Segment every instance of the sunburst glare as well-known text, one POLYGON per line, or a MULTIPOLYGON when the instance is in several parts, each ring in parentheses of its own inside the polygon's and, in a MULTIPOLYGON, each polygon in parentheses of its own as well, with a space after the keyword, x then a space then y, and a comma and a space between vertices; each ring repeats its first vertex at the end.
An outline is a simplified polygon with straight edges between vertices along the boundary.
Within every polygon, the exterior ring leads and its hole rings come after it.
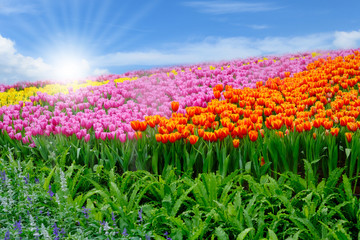
POLYGON ((51 59, 52 72, 51 74, 53 79, 57 81, 66 82, 66 83, 75 81, 80 80, 90 75, 90 66, 87 60, 82 56, 78 54, 64 51, 60 54, 54 54, 51 59))

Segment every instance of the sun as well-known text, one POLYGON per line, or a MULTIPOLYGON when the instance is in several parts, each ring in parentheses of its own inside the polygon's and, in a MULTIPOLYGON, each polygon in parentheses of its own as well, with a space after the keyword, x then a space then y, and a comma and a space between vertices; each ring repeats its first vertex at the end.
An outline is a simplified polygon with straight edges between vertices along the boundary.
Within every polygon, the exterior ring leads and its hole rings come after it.
POLYGON ((51 78, 57 81, 65 83, 75 82, 80 80, 89 76, 89 72, 90 68, 89 63, 84 57, 78 54, 74 54, 73 52, 68 52, 64 50, 62 53, 58 53, 53 55, 50 63, 52 71, 50 74, 51 78))
POLYGON ((84 44, 76 44, 76 41, 58 41, 54 43, 45 47, 44 48, 44 61, 48 64, 47 79, 66 84, 71 83, 75 83, 84 79, 91 76, 91 64, 90 66, 91 55, 90 51, 86 49, 84 44))

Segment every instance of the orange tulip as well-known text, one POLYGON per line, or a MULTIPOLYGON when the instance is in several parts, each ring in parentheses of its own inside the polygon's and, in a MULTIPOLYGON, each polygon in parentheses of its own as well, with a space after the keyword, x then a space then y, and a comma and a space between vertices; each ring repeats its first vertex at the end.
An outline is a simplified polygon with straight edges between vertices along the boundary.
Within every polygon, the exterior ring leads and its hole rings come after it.
POLYGON ((174 122, 169 122, 166 126, 166 128, 168 132, 169 133, 173 132, 176 126, 174 122))
POLYGON ((258 115, 256 114, 251 114, 250 116, 250 120, 254 123, 256 123, 258 120, 258 115))
POLYGON ((199 137, 203 137, 204 135, 204 129, 198 129, 198 133, 199 137))
POLYGON ((178 110, 179 106, 179 102, 171 102, 171 107, 174 113, 175 112, 178 110))
POLYGON ((271 115, 272 113, 272 109, 270 108, 264 108, 264 115, 267 117, 271 115))
POLYGON ((240 143, 239 139, 233 139, 233 146, 236 148, 238 148, 240 143))
POLYGON ((277 131, 274 133, 280 137, 284 137, 284 133, 281 131, 277 131))
POLYGON ((300 133, 303 132, 304 128, 304 127, 303 123, 299 123, 301 124, 296 125, 296 131, 300 133))
POLYGON ((274 119, 276 120, 271 121, 271 127, 274 129, 278 130, 282 127, 283 121, 278 119, 274 119))
POLYGON ((346 138, 349 143, 351 142, 353 133, 349 132, 346 132, 345 135, 346 138))
POLYGON ((158 132, 161 134, 167 134, 168 132, 168 130, 164 127, 160 127, 159 129, 158 127, 158 132))
POLYGON ((172 133, 170 135, 169 133, 168 140, 172 143, 176 142, 177 138, 176 134, 172 133))
POLYGON ((135 134, 135 139, 137 140, 142 138, 142 132, 141 131, 137 131, 135 134))
POLYGON ((156 125, 156 123, 154 119, 151 119, 147 121, 148 125, 152 128, 154 128, 156 125))
POLYGON ((263 129, 261 129, 259 130, 262 137, 263 138, 264 138, 265 130, 263 129))
POLYGON ((166 144, 168 140, 168 135, 170 134, 165 134, 161 135, 162 140, 161 138, 161 140, 163 144, 166 144))
POLYGON ((132 128, 133 128, 134 131, 138 131, 140 127, 140 123, 137 119, 136 121, 131 121, 131 123, 130 123, 132 128))
POLYGON ((232 114, 231 113, 230 118, 233 122, 237 122, 239 119, 239 114, 232 114))
POLYGON ((139 124, 139 130, 141 131, 145 131, 147 127, 147 122, 145 121, 141 122, 139 124))
POLYGON ((220 91, 215 90, 213 91, 215 98, 220 99, 221 95, 220 91))
POLYGON ((260 166, 261 166, 265 165, 265 161, 263 155, 260 160, 260 166))
POLYGON ((333 136, 338 136, 339 130, 341 129, 337 128, 332 128, 331 127, 330 132, 332 135, 333 136))
POLYGON ((342 126, 346 126, 348 121, 348 117, 346 116, 342 117, 340 119, 340 125, 342 126))
POLYGON ((184 129, 184 130, 181 134, 181 136, 182 138, 186 138, 190 135, 190 131, 188 129, 184 129))
POLYGON ((221 92, 221 90, 222 92, 224 88, 222 84, 218 84, 213 88, 221 92))
POLYGON ((257 140, 258 136, 258 132, 254 130, 250 130, 252 131, 249 131, 249 136, 250 140, 254 142, 255 141, 257 140))
POLYGON ((313 135, 313 139, 316 139, 317 134, 314 132, 313 135))
POLYGON ((285 119, 285 123, 288 128, 292 127, 293 122, 294 118, 292 117, 286 117, 285 119))
POLYGON ((304 130, 306 131, 310 131, 312 127, 311 122, 307 121, 305 122, 304 123, 304 130))
POLYGON ((245 135, 247 134, 247 127, 244 125, 240 125, 239 128, 240 134, 244 136, 245 135))
POLYGON ((211 133, 210 136, 210 141, 212 142, 216 142, 218 139, 216 135, 214 134, 216 133, 211 133))
POLYGON ((155 134, 155 137, 157 142, 161 142, 162 140, 162 135, 160 134, 155 134))
POLYGON ((215 129, 219 126, 219 122, 218 121, 214 121, 212 124, 212 128, 215 129))
POLYGON ((319 128, 321 126, 322 120, 320 119, 316 119, 313 121, 313 125, 315 128, 319 128))
POLYGON ((194 145, 198 140, 198 136, 194 135, 190 135, 189 138, 190 144, 194 145))
POLYGON ((333 121, 329 120, 324 120, 322 124, 324 128, 328 130, 332 128, 333 126, 333 121))
POLYGON ((356 131, 358 127, 357 124, 357 123, 352 122, 348 122, 347 125, 348 130, 354 132, 356 131))

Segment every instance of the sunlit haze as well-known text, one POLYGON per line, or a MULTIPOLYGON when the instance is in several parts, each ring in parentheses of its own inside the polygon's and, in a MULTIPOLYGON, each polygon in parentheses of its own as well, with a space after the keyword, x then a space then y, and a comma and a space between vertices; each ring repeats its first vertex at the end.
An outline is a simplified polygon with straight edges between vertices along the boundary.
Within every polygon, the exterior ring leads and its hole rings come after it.
POLYGON ((354 48, 360 46, 360 16, 357 12, 360 6, 360 1, 348 1, 346 5, 334 0, 326 1, 287 1, 283 0, 265 1, 173 1, 157 0, 153 1, 107 0, 103 1, 89 0, 65 0, 59 1, 37 0, 0 0, 0 82, 9 84, 20 81, 31 81, 52 79, 67 82, 84 77, 110 73, 123 73, 128 71, 153 67, 235 59, 253 56, 277 55, 302 51, 354 48))

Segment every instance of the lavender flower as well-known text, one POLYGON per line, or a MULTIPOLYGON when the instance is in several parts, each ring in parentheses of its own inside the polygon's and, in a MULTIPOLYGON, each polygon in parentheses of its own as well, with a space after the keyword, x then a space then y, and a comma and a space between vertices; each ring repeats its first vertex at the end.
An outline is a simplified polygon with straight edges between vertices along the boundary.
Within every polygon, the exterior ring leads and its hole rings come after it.
POLYGON ((18 230, 18 233, 19 235, 22 234, 21 217, 20 220, 15 222, 14 226, 14 230, 18 230))
POLYGON ((53 233, 56 237, 53 239, 58 240, 59 240, 59 229, 56 224, 57 223, 54 223, 53 228, 53 233))
POLYGON ((152 238, 146 234, 145 237, 146 240, 150 240, 152 238))
POLYGON ((0 171, 2 180, 4 183, 6 180, 6 174, 5 169, 4 171, 0 171))
POLYGON ((164 235, 166 238, 166 240, 172 240, 172 238, 168 237, 169 233, 166 231, 164 234, 164 235))
POLYGON ((10 234, 9 230, 5 233, 5 236, 4 240, 10 240, 10 234))
POLYGON ((126 229, 125 227, 122 233, 123 236, 128 236, 128 234, 126 229))
POLYGON ((138 213, 139 215, 139 221, 142 222, 143 221, 142 212, 142 208, 141 208, 138 213))
POLYGON ((49 190, 48 192, 51 198, 52 196, 53 198, 54 194, 51 189, 51 185, 49 185, 49 190))
POLYGON ((116 224, 116 221, 114 212, 111 213, 112 217, 111 218, 113 222, 113 226, 117 225, 116 224))
POLYGON ((90 218, 89 217, 89 214, 91 210, 92 209, 85 208, 83 205, 82 210, 83 208, 82 212, 83 212, 86 219, 90 218))
POLYGON ((64 228, 62 228, 60 232, 63 236, 64 238, 66 233, 64 228))
POLYGON ((35 182, 36 184, 39 183, 39 179, 37 178, 35 178, 35 182))

